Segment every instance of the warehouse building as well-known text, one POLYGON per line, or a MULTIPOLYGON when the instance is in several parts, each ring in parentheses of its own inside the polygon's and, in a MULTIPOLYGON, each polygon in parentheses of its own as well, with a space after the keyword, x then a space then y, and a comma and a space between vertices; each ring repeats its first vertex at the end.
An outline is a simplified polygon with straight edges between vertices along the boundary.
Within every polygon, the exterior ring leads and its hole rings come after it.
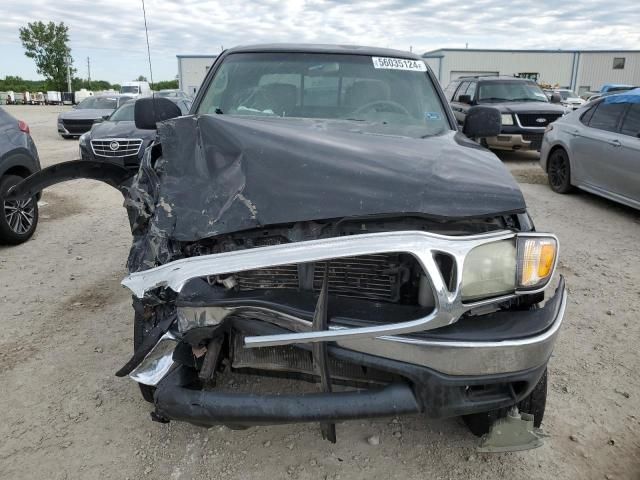
POLYGON ((603 84, 614 83, 640 85, 640 50, 574 50, 568 51, 560 50, 437 49, 424 54, 423 56, 444 87, 451 81, 462 76, 477 75, 513 75, 532 79, 542 84, 556 85, 562 88, 569 88, 580 94, 590 91, 598 91, 603 84))
POLYGON ((177 55, 178 67, 178 73, 179 89, 190 95, 195 95, 206 75, 216 59, 217 55, 177 55))

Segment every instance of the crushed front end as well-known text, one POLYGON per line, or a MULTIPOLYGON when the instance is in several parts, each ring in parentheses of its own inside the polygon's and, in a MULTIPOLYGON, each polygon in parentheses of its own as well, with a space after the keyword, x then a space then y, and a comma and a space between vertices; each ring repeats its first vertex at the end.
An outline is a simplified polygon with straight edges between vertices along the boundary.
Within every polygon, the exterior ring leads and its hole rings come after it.
POLYGON ((228 235, 191 245, 185 250, 195 255, 131 275, 123 282, 143 304, 153 298, 171 298, 174 320, 142 362, 129 374, 134 380, 155 388, 155 419, 187 421, 199 425, 243 426, 314 421, 329 424, 340 420, 420 412, 432 417, 448 417, 508 408, 529 395, 544 373, 564 314, 566 298, 563 280, 543 306, 541 288, 547 285, 555 265, 557 242, 553 236, 507 230, 501 220, 436 225, 422 220, 311 222, 228 235), (212 387, 224 368, 239 373, 283 376, 317 382, 318 393, 290 395, 229 392, 212 387), (532 286, 509 280, 542 265, 524 265, 548 244, 554 244, 553 258, 543 280, 532 286), (478 264, 484 271, 471 272, 478 264))
POLYGON ((159 124, 158 139, 147 149, 137 174, 118 166, 79 161, 52 166, 10 192, 26 197, 57 182, 81 177, 102 180, 123 192, 133 236, 124 285, 132 291, 135 315, 134 356, 116 373, 139 382, 144 397, 155 404, 154 420, 181 420, 204 426, 223 424, 233 427, 298 422, 321 422, 324 437, 335 441, 335 421, 418 412, 436 418, 456 416, 492 421, 516 405, 540 421, 546 395, 546 367, 564 316, 566 297, 563 279, 545 300, 558 259, 558 240, 552 235, 535 232, 520 190, 511 175, 494 155, 454 131, 422 139, 347 131, 340 122, 277 118, 242 119, 219 115, 186 116, 159 124), (313 393, 227 391, 215 383, 223 372, 247 373, 307 380, 318 385, 313 393))

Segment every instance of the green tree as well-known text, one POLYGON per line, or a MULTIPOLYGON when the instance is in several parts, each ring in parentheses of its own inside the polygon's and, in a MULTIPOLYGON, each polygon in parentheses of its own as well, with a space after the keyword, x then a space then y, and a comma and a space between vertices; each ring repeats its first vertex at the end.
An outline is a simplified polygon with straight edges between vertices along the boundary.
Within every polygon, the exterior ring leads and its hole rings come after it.
POLYGON ((155 83, 152 87, 155 90, 173 89, 177 89, 178 87, 178 80, 166 80, 164 81, 160 81, 155 83))
MULTIPOLYGON (((70 54, 68 28, 63 22, 56 24, 52 22, 46 23, 37 21, 19 29, 19 36, 27 57, 34 59, 38 73, 44 76, 50 86, 59 91, 66 91, 67 67, 67 58, 71 59, 70 54)), ((76 71, 72 68, 71 75, 76 71)))
POLYGON ((147 81, 147 78, 145 76, 141 75, 140 75, 133 81, 147 81))

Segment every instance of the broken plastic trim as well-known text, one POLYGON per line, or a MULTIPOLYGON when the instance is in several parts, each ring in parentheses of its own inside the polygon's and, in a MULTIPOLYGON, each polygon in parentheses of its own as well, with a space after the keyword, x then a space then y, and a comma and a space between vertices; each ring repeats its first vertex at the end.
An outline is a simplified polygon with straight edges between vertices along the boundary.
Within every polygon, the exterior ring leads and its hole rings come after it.
POLYGON ((154 386, 168 373, 173 365, 173 353, 178 343, 178 339, 169 331, 162 336, 158 342, 142 361, 129 375, 129 377, 139 383, 147 385, 154 386))
POLYGON ((83 160, 74 160, 50 166, 30 176, 20 183, 9 190, 6 196, 8 200, 18 200, 32 197, 48 187, 58 183, 83 178, 101 181, 117 189, 129 179, 134 176, 136 172, 108 162, 103 162, 83 160))

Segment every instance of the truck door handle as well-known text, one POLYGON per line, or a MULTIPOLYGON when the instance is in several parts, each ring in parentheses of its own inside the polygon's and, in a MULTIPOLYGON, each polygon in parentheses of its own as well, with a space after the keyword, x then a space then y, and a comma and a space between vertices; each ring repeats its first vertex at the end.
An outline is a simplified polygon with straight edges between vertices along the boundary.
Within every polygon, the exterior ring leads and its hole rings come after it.
POLYGON ((621 142, 619 140, 615 139, 612 139, 607 142, 612 146, 617 147, 621 147, 621 142))

